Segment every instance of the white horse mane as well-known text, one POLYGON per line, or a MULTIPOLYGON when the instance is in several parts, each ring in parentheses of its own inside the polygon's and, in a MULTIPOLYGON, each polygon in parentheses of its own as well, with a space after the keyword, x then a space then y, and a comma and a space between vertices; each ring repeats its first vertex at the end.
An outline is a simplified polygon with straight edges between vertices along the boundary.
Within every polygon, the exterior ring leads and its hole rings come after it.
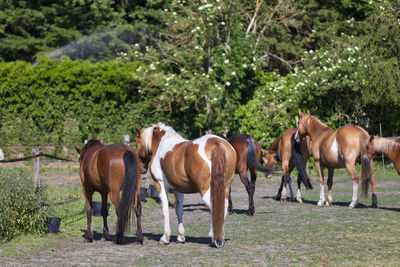
POLYGON ((160 128, 160 130, 164 130, 166 132, 164 136, 166 138, 172 138, 182 140, 180 139, 184 140, 172 127, 168 126, 161 122, 157 122, 159 123, 154 124, 150 127, 144 129, 143 132, 142 141, 144 141, 144 146, 146 150, 146 153, 151 153, 152 141, 153 132, 156 127, 160 128))
POLYGON ((390 151, 396 148, 400 148, 400 144, 397 140, 397 138, 395 138, 387 137, 387 138, 375 136, 373 140, 373 144, 376 151, 380 153, 385 153, 390 151))

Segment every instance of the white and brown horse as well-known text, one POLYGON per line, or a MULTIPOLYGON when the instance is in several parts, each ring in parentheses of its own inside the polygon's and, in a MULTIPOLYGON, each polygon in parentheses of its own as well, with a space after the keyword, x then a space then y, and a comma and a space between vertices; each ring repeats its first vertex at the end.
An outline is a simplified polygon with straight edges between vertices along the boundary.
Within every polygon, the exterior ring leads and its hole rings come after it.
MULTIPOLYGON (((298 187, 296 199, 299 203, 302 203, 301 190, 301 182, 303 181, 307 189, 312 189, 312 186, 309 180, 306 170, 306 165, 311 153, 311 145, 309 136, 302 140, 301 140, 299 144, 294 143, 294 136, 297 130, 296 128, 291 128, 287 130, 273 142, 267 150, 263 149, 261 150, 265 153, 263 158, 266 166, 275 170, 279 159, 281 162, 283 173, 279 190, 275 198, 277 200, 286 201, 286 186, 288 183, 290 178, 290 174, 296 166, 299 174, 297 181, 298 187)), ((291 199, 293 198, 293 193, 290 189, 291 199)), ((289 185, 291 190, 290 183, 289 185)))
POLYGON ((353 182, 353 195, 349 208, 354 208, 358 203, 358 175, 355 166, 356 160, 361 160, 362 166, 361 172, 362 180, 362 191, 365 196, 368 192, 368 181, 372 186, 372 207, 377 207, 377 200, 375 192, 375 177, 372 170, 371 160, 367 161, 360 159, 366 155, 366 148, 369 138, 369 134, 362 128, 358 126, 343 126, 336 131, 326 125, 316 118, 307 113, 303 113, 299 110, 298 132, 297 136, 300 137, 310 136, 312 143, 311 152, 314 159, 314 164, 320 180, 320 199, 317 206, 323 206, 324 204, 328 206, 332 206, 332 196, 333 174, 335 168, 346 168, 353 182), (328 200, 325 204, 324 181, 323 169, 328 167, 328 178, 327 182, 328 188, 328 200))
POLYGON ((206 135, 190 141, 183 138, 170 127, 159 123, 141 130, 136 129, 138 136, 136 140, 140 160, 150 173, 154 181, 155 186, 161 200, 164 220, 164 233, 160 240, 160 244, 168 244, 171 235, 169 219, 169 208, 167 196, 168 188, 173 189, 176 193, 176 212, 179 224, 177 241, 183 243, 185 239, 182 221, 183 213, 183 193, 199 193, 211 211, 212 219, 210 234, 213 246, 221 248, 224 244, 224 228, 225 218, 227 214, 229 190, 234 175, 236 163, 236 153, 232 146, 225 140, 215 135, 206 135))
POLYGON ((395 168, 399 175, 400 175, 400 137, 385 137, 387 138, 371 135, 368 143, 367 150, 367 156, 366 160, 371 159, 377 153, 383 153, 393 163, 395 168))

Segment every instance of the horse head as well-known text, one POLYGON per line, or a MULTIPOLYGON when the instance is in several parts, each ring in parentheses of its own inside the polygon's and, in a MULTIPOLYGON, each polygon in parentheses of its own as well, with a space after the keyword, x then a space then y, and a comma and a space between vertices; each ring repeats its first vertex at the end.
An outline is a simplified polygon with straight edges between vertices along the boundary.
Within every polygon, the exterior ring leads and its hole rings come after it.
POLYGON ((309 128, 308 126, 311 116, 309 111, 307 109, 307 113, 302 113, 300 109, 299 112, 299 119, 297 125, 297 131, 295 137, 296 141, 299 142, 300 140, 305 138, 309 133, 308 128, 309 128))
POLYGON ((374 142, 375 135, 370 135, 368 142, 366 145, 366 150, 364 156, 363 154, 363 159, 366 160, 371 160, 374 156, 376 153, 375 147, 373 142, 374 142))
MULTIPOLYGON (((264 163, 266 167, 270 167, 272 170, 273 172, 276 168, 278 163, 277 157, 278 155, 276 151, 264 150, 266 149, 261 148, 261 151, 265 154, 263 158, 264 163)), ((272 173, 270 171, 266 177, 266 178, 270 178, 272 177, 272 173)))

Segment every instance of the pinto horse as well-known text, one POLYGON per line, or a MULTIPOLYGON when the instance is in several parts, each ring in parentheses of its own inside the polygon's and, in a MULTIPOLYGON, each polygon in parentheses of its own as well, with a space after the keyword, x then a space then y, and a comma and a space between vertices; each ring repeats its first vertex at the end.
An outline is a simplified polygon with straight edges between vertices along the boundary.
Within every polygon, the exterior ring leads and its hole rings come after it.
POLYGON ((275 198, 277 200, 286 201, 286 186, 290 178, 290 174, 296 166, 299 173, 297 181, 298 187, 296 199, 299 203, 302 203, 301 192, 301 182, 303 181, 307 189, 312 189, 312 186, 309 180, 305 167, 310 156, 311 152, 310 153, 311 148, 310 139, 308 136, 303 140, 301 140, 299 144, 295 143, 294 136, 297 130, 296 128, 291 128, 287 130, 273 142, 267 150, 263 149, 262 150, 265 154, 263 158, 265 165, 275 170, 279 159, 282 163, 283 174, 278 192, 275 198))
POLYGON ((140 188, 140 165, 135 151, 128 146, 121 144, 113 144, 105 146, 100 140, 89 140, 82 150, 77 147, 75 147, 80 155, 79 161, 80 165, 80 177, 83 187, 83 192, 86 199, 87 233, 85 239, 89 242, 93 242, 93 232, 91 227, 92 207, 92 196, 95 191, 101 193, 102 203, 101 213, 103 218, 103 236, 108 242, 110 238, 107 222, 108 211, 106 207, 107 203, 107 193, 115 207, 118 218, 116 226, 116 237, 114 241, 117 245, 123 243, 123 235, 130 223, 131 211, 133 204, 135 209, 137 225, 136 241, 143 244, 143 236, 141 226, 141 204, 139 196, 140 188), (120 191, 122 191, 122 195, 120 199, 120 191))
POLYGON ((215 135, 206 135, 190 141, 183 138, 172 128, 161 123, 140 130, 136 129, 138 135, 136 141, 139 157, 144 166, 150 173, 154 181, 155 187, 161 199, 164 221, 164 232, 159 244, 168 244, 171 233, 169 219, 169 208, 167 194, 169 186, 176 194, 176 213, 179 220, 177 242, 185 242, 183 220, 183 203, 184 193, 200 193, 202 199, 210 209, 212 217, 210 235, 213 246, 219 248, 224 246, 224 224, 227 213, 229 190, 235 172, 236 154, 232 146, 225 140, 215 135))
POLYGON ((399 175, 400 175, 400 137, 385 137, 387 138, 371 135, 367 147, 367 157, 364 157, 363 160, 371 160, 376 153, 382 153, 394 164, 395 168, 399 175))
POLYGON ((296 134, 296 138, 303 138, 308 134, 312 142, 311 153, 314 159, 314 164, 319 176, 320 182, 320 199, 317 205, 321 206, 325 205, 332 206, 332 191, 334 168, 346 168, 352 179, 353 183, 353 195, 349 208, 354 208, 358 203, 358 175, 355 166, 356 160, 361 160, 362 165, 361 173, 362 179, 362 192, 365 197, 368 192, 368 180, 372 186, 372 207, 377 207, 377 200, 375 192, 375 177, 373 173, 371 160, 365 161, 360 159, 366 155, 366 148, 369 138, 369 134, 362 128, 358 126, 344 126, 335 131, 323 123, 318 119, 310 115, 309 110, 307 113, 303 113, 299 110, 298 132, 296 134), (328 178, 327 182, 328 188, 328 200, 325 204, 324 181, 324 176, 323 169, 328 167, 328 178))
MULTIPOLYGON (((238 173, 241 180, 245 187, 248 194, 249 203, 248 214, 249 216, 253 216, 255 211, 254 202, 255 183, 257 178, 257 171, 262 171, 266 173, 266 177, 272 170, 272 168, 264 167, 259 164, 261 157, 261 148, 259 144, 255 138, 249 135, 244 134, 240 134, 227 139, 227 140, 233 147, 235 149, 237 157, 236 168, 235 172, 238 173), (249 168, 251 176, 251 181, 250 183, 247 172, 249 168)), ((229 205, 228 209, 229 213, 232 213, 232 207, 231 192, 229 195, 229 205)))

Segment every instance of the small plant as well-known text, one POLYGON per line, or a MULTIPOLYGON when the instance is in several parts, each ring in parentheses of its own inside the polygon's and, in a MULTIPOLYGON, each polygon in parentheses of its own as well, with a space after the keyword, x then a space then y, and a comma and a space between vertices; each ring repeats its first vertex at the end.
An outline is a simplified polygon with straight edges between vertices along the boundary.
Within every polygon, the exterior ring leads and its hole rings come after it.
MULTIPOLYGON (((41 208, 39 204, 39 195, 34 189, 33 178, 28 171, 21 168, 0 168, 0 240, 10 240, 15 236, 22 233, 44 233, 45 227, 45 219, 47 215, 47 209, 41 208)), ((41 188, 42 193, 46 188, 41 188)))

